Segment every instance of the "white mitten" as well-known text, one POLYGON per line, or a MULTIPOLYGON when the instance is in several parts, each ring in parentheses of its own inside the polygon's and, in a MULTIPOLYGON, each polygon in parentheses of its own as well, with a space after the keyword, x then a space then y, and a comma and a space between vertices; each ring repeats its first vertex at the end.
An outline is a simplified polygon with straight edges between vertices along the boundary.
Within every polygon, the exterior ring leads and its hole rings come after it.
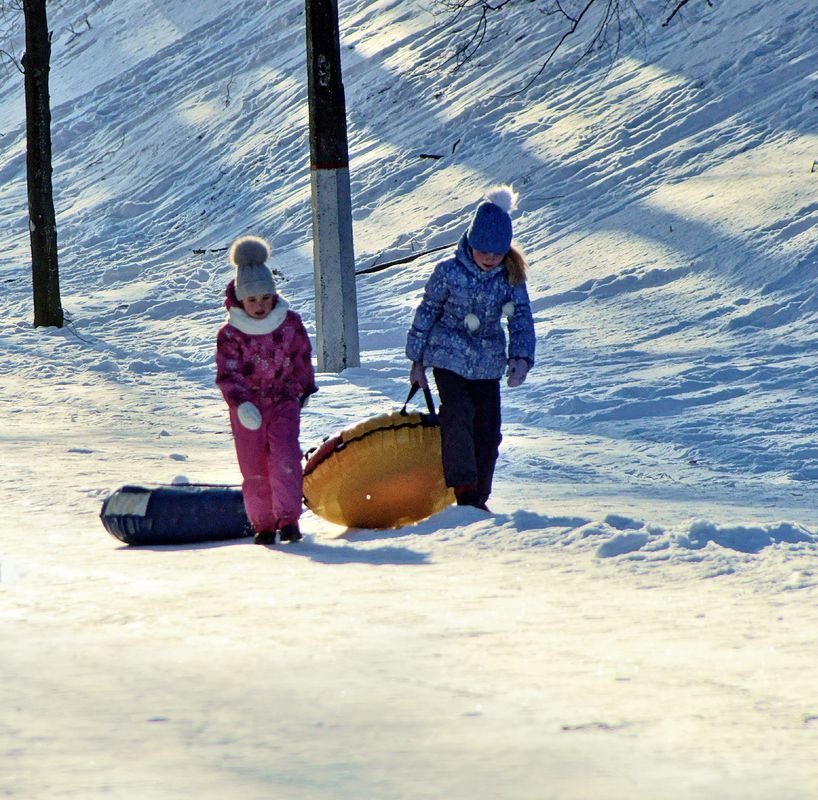
POLYGON ((529 368, 529 364, 525 359, 519 358, 511 358, 508 362, 508 368, 506 374, 508 386, 513 388, 521 385, 526 379, 529 368))
POLYGON ((428 388, 428 382, 424 366, 421 362, 413 362, 410 372, 410 383, 413 384, 417 383, 422 389, 428 388))
POLYGON ((249 430, 254 431, 260 429, 262 422, 262 417, 260 412, 254 404, 246 400, 238 406, 237 411, 238 419, 242 426, 249 430))

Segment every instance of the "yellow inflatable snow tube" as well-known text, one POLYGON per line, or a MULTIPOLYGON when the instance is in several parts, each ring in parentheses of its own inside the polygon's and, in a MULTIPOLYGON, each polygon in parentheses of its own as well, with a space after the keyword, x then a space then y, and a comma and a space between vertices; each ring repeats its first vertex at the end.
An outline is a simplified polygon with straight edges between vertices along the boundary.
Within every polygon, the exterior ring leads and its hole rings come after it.
POLYGON ((454 494, 445 484, 442 468, 440 430, 436 415, 401 411, 377 416, 340 431, 328 439, 309 457, 304 471, 303 492, 306 506, 316 514, 329 521, 353 528, 389 529, 419 521, 454 503, 454 494))

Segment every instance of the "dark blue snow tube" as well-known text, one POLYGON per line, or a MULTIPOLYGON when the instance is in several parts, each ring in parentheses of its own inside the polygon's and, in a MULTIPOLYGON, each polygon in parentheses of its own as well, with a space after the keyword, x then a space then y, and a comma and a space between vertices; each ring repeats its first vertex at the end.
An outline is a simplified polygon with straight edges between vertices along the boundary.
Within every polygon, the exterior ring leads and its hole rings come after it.
POLYGON ((234 539, 250 535, 250 526, 245 512, 241 489, 236 487, 198 484, 148 486, 127 485, 113 492, 103 503, 100 518, 105 529, 116 538, 130 545, 175 545, 234 539))

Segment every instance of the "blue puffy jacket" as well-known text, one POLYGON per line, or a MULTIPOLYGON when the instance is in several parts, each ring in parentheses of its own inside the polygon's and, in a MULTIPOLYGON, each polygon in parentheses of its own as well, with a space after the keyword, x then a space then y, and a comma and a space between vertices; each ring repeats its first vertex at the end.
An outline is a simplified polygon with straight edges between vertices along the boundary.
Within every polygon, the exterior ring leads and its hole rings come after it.
POLYGON ((524 358, 533 366, 535 349, 534 325, 525 283, 513 286, 509 284, 505 268, 501 265, 488 272, 481 270, 473 260, 465 234, 458 245, 455 257, 438 263, 428 281, 407 338, 406 357, 429 367, 445 368, 469 379, 499 379, 504 373, 508 358, 524 358), (506 352, 506 335, 502 323, 505 316, 509 333, 509 346, 506 352))

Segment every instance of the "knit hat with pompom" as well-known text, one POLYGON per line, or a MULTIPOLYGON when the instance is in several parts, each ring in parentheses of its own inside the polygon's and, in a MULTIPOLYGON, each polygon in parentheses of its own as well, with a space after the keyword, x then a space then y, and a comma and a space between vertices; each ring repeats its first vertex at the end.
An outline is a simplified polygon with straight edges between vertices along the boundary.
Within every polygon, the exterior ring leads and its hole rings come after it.
POLYGON ((496 254, 505 254, 510 250, 512 239, 512 224, 510 212, 516 208, 518 195, 509 184, 490 189, 479 205, 467 233, 467 237, 469 246, 482 252, 496 254))
POLYGON ((236 269, 235 290, 236 298, 240 301, 252 296, 259 296, 267 294, 275 294, 276 290, 275 283, 270 269, 266 266, 266 262, 270 255, 270 246, 264 239, 254 236, 247 236, 237 239, 231 246, 228 253, 228 262, 236 269))

